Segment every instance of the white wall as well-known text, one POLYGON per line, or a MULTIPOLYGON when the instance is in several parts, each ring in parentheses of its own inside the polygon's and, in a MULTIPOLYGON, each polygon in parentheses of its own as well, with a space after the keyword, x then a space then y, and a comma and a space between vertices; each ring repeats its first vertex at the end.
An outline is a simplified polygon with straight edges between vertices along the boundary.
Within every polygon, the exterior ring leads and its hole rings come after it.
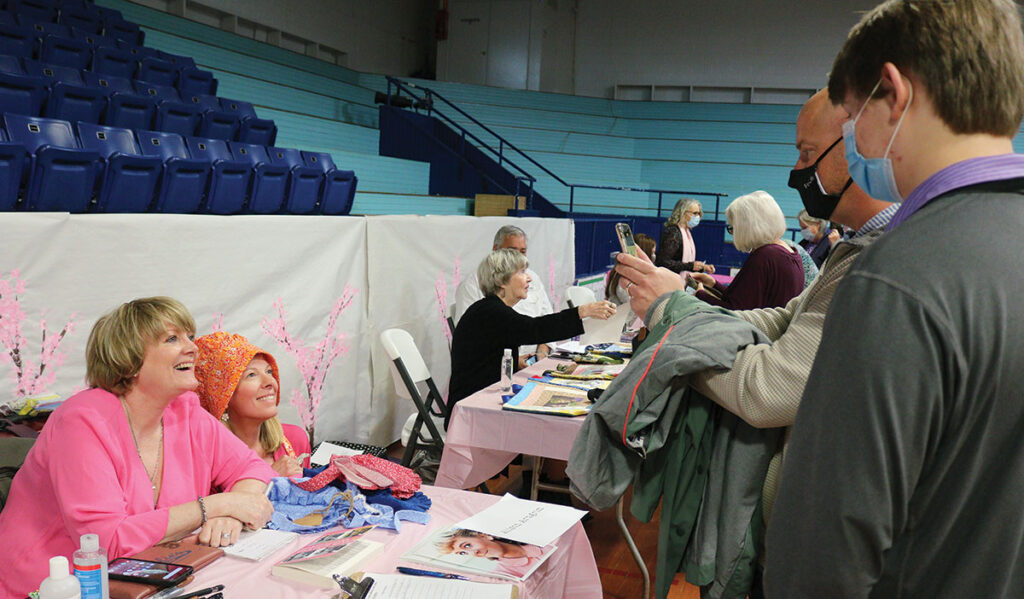
POLYGON ((347 55, 345 66, 361 71, 406 76, 433 66, 434 47, 433 34, 435 0, 297 0, 131 0, 139 4, 181 15, 184 4, 184 16, 203 22, 204 6, 225 13, 342 51, 347 55))
POLYGON ((447 47, 459 48, 465 27, 452 20, 449 42, 438 44, 438 78, 446 80, 601 97, 613 97, 614 85, 670 85, 783 89, 814 89, 824 83, 833 58, 861 12, 875 5, 877 0, 835 0, 826 3, 813 0, 645 0, 628 2, 616 0, 454 0, 451 6, 460 5, 460 12, 475 11, 490 16, 491 39, 473 42, 489 51, 488 64, 503 59, 504 83, 493 82, 456 69, 450 72, 446 67, 461 58, 447 47), (493 36, 530 40, 524 68, 521 49, 512 57, 493 36), (511 4, 519 4, 530 11, 529 24, 509 17, 511 4), (539 76, 524 73, 517 79, 507 74, 518 68, 540 70, 539 76))

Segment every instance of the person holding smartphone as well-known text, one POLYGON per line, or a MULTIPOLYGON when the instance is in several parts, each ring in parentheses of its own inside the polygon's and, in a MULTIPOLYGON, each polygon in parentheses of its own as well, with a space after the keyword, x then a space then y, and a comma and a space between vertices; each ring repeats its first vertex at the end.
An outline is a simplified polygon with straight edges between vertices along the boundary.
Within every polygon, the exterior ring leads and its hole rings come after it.
POLYGON ((127 302, 98 320, 89 335, 86 350, 86 378, 90 388, 67 399, 48 420, 13 482, 0 522, 0 597, 26 597, 47 575, 50 556, 71 554, 78 548, 80 535, 95 532, 110 559, 128 556, 159 543, 179 538, 199 528, 198 542, 217 547, 235 542, 243 526, 262 528, 274 512, 264 493, 275 471, 200 406, 196 396, 194 320, 182 303, 167 297, 153 297, 127 302))
POLYGON ((697 200, 690 198, 681 198, 676 204, 670 216, 666 221, 658 245, 662 249, 657 254, 655 262, 656 266, 662 266, 676 273, 691 272, 714 274, 715 270, 713 265, 696 260, 696 250, 691 230, 698 225, 703 215, 702 205, 697 200))
POLYGON ((511 349, 515 363, 519 365, 518 346, 529 343, 540 343, 569 338, 583 333, 582 319, 589 317, 607 319, 615 313, 615 305, 607 301, 597 301, 536 318, 520 314, 512 308, 527 295, 531 280, 527 272, 528 261, 524 255, 512 249, 500 249, 492 252, 483 260, 477 270, 477 276, 484 297, 469 307, 455 329, 452 344, 452 372, 449 388, 449 415, 455 403, 477 391, 499 380, 504 349, 511 349))

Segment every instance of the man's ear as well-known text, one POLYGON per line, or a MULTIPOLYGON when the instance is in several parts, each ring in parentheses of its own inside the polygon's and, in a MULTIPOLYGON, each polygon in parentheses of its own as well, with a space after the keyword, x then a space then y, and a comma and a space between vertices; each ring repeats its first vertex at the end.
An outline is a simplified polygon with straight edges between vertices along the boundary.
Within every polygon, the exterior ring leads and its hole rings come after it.
POLYGON ((890 113, 890 124, 895 124, 902 116, 904 111, 908 109, 912 95, 912 87, 907 75, 903 73, 892 62, 886 62, 882 68, 882 81, 880 87, 888 92, 883 99, 886 103, 890 113))

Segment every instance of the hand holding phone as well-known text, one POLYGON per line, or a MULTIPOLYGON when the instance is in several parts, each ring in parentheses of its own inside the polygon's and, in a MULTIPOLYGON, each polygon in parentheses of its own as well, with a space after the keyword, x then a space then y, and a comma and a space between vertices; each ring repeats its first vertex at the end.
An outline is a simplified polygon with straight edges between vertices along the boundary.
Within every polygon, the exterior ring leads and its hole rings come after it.
POLYGON ((117 558, 109 563, 108 569, 109 579, 120 580, 163 587, 175 586, 181 583, 193 573, 193 568, 187 565, 166 563, 128 558, 117 558))
POLYGON ((617 223, 615 226, 616 233, 621 244, 622 251, 634 257, 638 255, 630 225, 626 223, 617 223))

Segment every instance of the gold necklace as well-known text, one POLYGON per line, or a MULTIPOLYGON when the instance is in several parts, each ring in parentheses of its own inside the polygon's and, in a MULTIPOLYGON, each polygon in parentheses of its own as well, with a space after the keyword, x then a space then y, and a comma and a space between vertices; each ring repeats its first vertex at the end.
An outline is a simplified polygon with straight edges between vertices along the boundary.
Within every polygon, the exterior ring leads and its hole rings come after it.
POLYGON ((150 472, 142 456, 128 407, 124 397, 120 397, 121 402, 128 421, 129 427, 137 453, 147 475, 151 482, 151 487, 154 493, 154 505, 156 502, 157 480, 161 472, 160 466, 162 461, 162 453, 164 441, 164 429, 162 416, 160 422, 160 443, 158 447, 158 451, 157 458, 153 473, 150 472))

